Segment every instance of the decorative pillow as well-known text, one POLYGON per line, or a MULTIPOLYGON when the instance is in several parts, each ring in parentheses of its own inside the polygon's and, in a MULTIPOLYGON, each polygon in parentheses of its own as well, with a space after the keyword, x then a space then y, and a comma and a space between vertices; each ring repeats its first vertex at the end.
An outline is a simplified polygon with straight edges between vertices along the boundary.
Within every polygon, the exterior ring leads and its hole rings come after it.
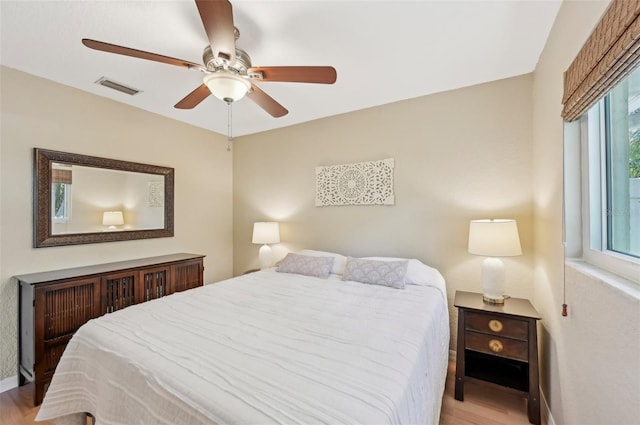
POLYGON ((322 278, 325 279, 329 276, 335 259, 331 257, 311 256, 292 253, 288 253, 286 257, 280 262, 276 270, 277 272, 292 273, 322 278))
POLYGON ((405 276, 407 272, 408 260, 398 261, 383 261, 359 259, 348 257, 343 280, 349 280, 363 283, 381 285, 402 289, 405 287, 405 276))
POLYGON ((416 259, 399 258, 391 257, 363 257, 362 259, 382 261, 409 261, 405 278, 405 285, 416 285, 423 286, 433 284, 441 279, 440 273, 435 269, 427 265, 416 259))
POLYGON ((312 250, 308 250, 306 249, 299 252, 299 254, 312 256, 329 257, 334 257, 335 259, 332 268, 331 273, 340 275, 344 274, 347 258, 346 256, 336 253, 320 251, 312 250))

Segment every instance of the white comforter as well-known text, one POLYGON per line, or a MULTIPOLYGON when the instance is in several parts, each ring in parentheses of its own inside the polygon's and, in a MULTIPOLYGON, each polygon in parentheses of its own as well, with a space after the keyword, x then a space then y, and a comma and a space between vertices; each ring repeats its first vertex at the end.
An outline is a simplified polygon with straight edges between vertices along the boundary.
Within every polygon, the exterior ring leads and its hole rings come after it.
POLYGON ((84 423, 80 412, 89 412, 97 418, 97 425, 124 424, 172 424, 437 424, 446 374, 449 339, 448 314, 444 281, 439 273, 434 272, 433 282, 425 286, 408 285, 404 290, 332 279, 325 280, 269 270, 250 274, 134 306, 90 321, 77 331, 65 350, 36 420, 56 420, 58 424, 84 423))

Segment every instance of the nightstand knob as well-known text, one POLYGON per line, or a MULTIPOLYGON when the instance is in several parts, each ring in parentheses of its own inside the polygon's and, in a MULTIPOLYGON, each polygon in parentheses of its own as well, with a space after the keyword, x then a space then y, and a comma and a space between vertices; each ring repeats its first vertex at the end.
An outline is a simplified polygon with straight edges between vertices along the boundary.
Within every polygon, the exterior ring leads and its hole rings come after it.
POLYGON ((503 328, 503 324, 498 320, 490 320, 488 324, 491 331, 496 332, 501 332, 503 328))
POLYGON ((493 339, 489 341, 489 347, 492 351, 496 353, 500 353, 503 349, 503 345, 501 341, 494 339, 493 339))

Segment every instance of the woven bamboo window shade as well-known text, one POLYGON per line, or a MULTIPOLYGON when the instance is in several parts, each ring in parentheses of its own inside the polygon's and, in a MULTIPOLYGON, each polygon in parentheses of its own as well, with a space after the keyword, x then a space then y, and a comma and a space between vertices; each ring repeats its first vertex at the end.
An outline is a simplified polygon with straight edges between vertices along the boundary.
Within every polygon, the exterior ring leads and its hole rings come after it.
POLYGON ((605 12, 602 18, 564 75, 564 89, 562 118, 568 121, 572 121, 578 118, 640 64, 640 0, 613 0, 605 12))
POLYGON ((52 174, 51 183, 57 183, 72 184, 72 171, 69 169, 61 169, 55 168, 51 170, 52 174))

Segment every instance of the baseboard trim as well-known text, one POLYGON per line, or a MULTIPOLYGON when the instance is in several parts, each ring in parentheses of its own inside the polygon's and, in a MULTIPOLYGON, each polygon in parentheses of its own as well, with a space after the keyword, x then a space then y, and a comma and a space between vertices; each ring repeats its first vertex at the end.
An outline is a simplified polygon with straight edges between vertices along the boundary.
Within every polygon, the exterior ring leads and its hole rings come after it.
POLYGON ((0 393, 11 390, 12 389, 18 387, 18 377, 19 376, 15 375, 4 379, 0 381, 0 393))
POLYGON ((543 392, 541 390, 540 392, 542 408, 542 412, 546 420, 547 425, 556 425, 552 415, 548 404, 543 392))

